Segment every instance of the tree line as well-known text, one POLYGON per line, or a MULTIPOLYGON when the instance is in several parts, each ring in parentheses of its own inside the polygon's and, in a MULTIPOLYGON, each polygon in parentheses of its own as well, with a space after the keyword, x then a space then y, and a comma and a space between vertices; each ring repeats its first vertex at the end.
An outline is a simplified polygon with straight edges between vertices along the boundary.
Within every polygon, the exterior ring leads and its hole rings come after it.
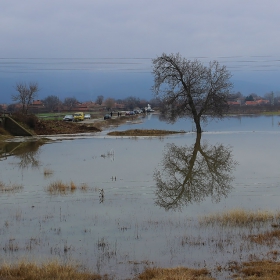
MULTIPOLYGON (((17 83, 15 87, 17 94, 12 95, 12 100, 16 102, 7 106, 7 111, 12 113, 18 111, 19 111, 23 114, 27 114, 30 110, 34 101, 37 98, 39 90, 38 84, 32 82, 28 84, 22 83, 17 83)), ((98 95, 92 105, 99 105, 108 110, 113 110, 116 104, 120 105, 128 110, 132 110, 135 108, 141 108, 146 107, 148 103, 153 106, 157 106, 158 102, 156 99, 147 100, 132 96, 127 97, 123 99, 117 99, 109 97, 105 99, 103 95, 98 95)), ((62 110, 68 110, 70 111, 77 107, 78 105, 83 103, 75 97, 67 97, 62 100, 56 95, 50 95, 45 98, 41 100, 45 110, 49 112, 54 112, 62 110)), ((0 104, 0 111, 4 110, 3 109, 0 104)))

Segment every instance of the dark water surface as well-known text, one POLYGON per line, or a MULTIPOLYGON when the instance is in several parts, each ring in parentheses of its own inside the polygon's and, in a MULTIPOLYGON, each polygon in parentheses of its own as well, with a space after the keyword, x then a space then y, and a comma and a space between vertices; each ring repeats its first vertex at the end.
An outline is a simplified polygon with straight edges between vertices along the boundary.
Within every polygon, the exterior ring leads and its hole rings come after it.
MULTIPOLYGON (((5 143, 0 148, 1 155, 0 168, 0 216, 0 260, 15 260, 23 257, 42 261, 53 258, 57 258, 63 261, 74 260, 97 272, 115 274, 121 279, 135 275, 149 265, 172 267, 180 265, 195 267, 206 266, 212 268, 218 263, 224 265, 229 261, 244 259, 253 253, 263 253, 265 249, 254 245, 249 249, 242 249, 239 237, 246 229, 226 230, 220 232, 215 228, 206 228, 199 225, 198 218, 202 215, 238 208, 253 210, 279 210, 280 186, 279 160, 280 156, 279 142, 280 137, 279 116, 234 117, 218 122, 211 122, 205 128, 202 137, 198 142, 195 132, 158 138, 148 137, 108 137, 105 132, 74 137, 50 137, 51 141, 43 145, 32 139, 31 144, 22 143, 20 137, 16 143, 5 143), (69 185, 72 181, 77 187, 63 193, 50 193, 47 188, 53 183, 59 181, 69 185), (171 170, 177 164, 181 169, 181 174, 171 170), (237 242, 225 242, 230 239, 237 242), (187 175, 191 167, 192 172, 187 175)), ((157 115, 151 115, 138 124, 128 124, 113 129, 123 130, 131 128, 148 128, 192 131, 193 125, 185 119, 173 125, 160 122, 157 115)))

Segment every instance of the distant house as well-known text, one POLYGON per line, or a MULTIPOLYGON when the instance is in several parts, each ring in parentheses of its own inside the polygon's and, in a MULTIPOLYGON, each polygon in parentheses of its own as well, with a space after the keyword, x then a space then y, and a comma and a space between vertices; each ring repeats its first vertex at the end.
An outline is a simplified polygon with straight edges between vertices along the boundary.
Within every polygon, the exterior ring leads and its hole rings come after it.
POLYGON ((114 106, 116 109, 123 110, 125 109, 125 104, 115 103, 114 106))
POLYGON ((44 109, 44 105, 42 101, 40 100, 34 100, 28 107, 28 109, 30 112, 37 113, 40 111, 41 113, 42 109, 44 109))
POLYGON ((7 104, 0 104, 0 109, 1 107, 3 111, 7 111, 7 106, 8 108, 7 104))
POLYGON ((239 97, 241 98, 237 98, 236 101, 239 102, 240 105, 244 105, 245 103, 245 98, 243 97, 239 97))
POLYGON ((245 101, 245 105, 248 106, 255 106, 259 105, 257 101, 245 101))
POLYGON ((270 101, 268 101, 270 100, 260 99, 255 101, 260 105, 266 104, 270 104, 270 101))
POLYGON ((79 111, 87 111, 88 109, 88 104, 86 103, 77 103, 75 106, 74 110, 79 111))
POLYGON ((240 106, 240 102, 236 101, 228 101, 228 103, 227 101, 228 105, 232 106, 236 106, 236 105, 240 106))
POLYGON ((270 104, 270 101, 269 100, 261 99, 257 99, 259 100, 251 101, 247 101, 246 100, 245 105, 250 106, 254 106, 261 105, 270 104))
POLYGON ((38 108, 43 108, 44 106, 43 102, 40 100, 35 100, 32 102, 33 103, 29 105, 29 108, 35 108, 33 109, 38 108))

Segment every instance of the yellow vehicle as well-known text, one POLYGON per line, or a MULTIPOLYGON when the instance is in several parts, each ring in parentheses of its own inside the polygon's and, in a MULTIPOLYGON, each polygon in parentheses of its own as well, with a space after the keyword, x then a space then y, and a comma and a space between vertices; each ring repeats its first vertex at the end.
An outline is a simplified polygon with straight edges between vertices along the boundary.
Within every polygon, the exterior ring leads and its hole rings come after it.
POLYGON ((84 119, 84 113, 82 112, 77 112, 75 113, 74 114, 74 121, 83 121, 84 119))

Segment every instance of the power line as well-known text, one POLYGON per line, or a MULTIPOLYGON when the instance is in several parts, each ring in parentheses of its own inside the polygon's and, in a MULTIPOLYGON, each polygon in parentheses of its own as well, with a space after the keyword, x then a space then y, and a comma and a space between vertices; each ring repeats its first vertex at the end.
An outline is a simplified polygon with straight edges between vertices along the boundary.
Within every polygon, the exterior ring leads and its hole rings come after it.
MULTIPOLYGON (((26 58, 2 58, 0 60, 0 72, 5 73, 32 73, 35 71, 41 72, 46 71, 46 72, 55 71, 84 71, 99 72, 103 71, 114 72, 123 72, 150 73, 152 70, 152 58, 142 57, 106 57, 100 58, 88 57, 64 58, 66 57, 46 58, 42 57, 26 58), (134 67, 127 67, 128 65, 134 67)), ((221 64, 234 71, 280 71, 280 57, 262 55, 264 56, 223 56, 214 58, 221 64)), ((214 59, 211 57, 192 57, 189 59, 199 59, 206 63, 214 59)))

